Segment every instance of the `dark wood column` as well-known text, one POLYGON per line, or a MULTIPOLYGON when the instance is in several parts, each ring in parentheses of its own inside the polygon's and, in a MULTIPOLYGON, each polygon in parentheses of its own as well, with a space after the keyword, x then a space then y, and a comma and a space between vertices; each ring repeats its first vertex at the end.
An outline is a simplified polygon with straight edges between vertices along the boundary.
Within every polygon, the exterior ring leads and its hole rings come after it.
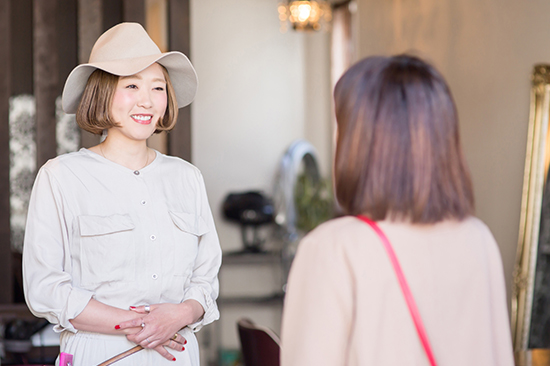
POLYGON ((10 13, 10 0, 0 0, 0 50, 4 50, 0 54, 0 193, 0 235, 0 279, 0 304, 13 303, 13 287, 12 260, 10 233, 10 206, 9 195, 10 189, 9 172, 9 100, 11 93, 10 87, 11 83, 10 77, 11 73, 10 66, 10 13))
POLYGON ((17 95, 24 94, 33 95, 33 23, 32 19, 33 5, 33 0, 10 0, 10 11, 11 17, 10 32, 11 48, 9 52, 11 59, 11 95, 17 95))
MULTIPOLYGON (((79 64, 88 62, 91 51, 95 42, 103 32, 103 2, 100 0, 78 0, 78 62, 79 64)), ((81 146, 88 148, 98 144, 99 142, 99 136, 92 134, 81 129, 81 146)))
MULTIPOLYGON (((102 25, 103 27, 101 33, 102 33, 108 29, 121 22, 123 18, 123 9, 122 0, 102 0, 102 25)), ((82 1, 87 1, 85 0, 79 0, 82 1)))
MULTIPOLYGON (((190 58, 190 15, 189 0, 168 0, 169 8, 169 51, 181 51, 190 58)), ((191 107, 188 106, 179 110, 178 122, 175 127, 168 135, 168 154, 180 157, 188 161, 192 160, 191 151, 191 107)))
POLYGON ((56 28, 57 6, 57 0, 35 0, 33 4, 34 30, 34 49, 33 53, 34 73, 34 93, 36 101, 36 133, 37 155, 37 167, 42 166, 47 160, 56 156, 56 118, 55 101, 58 95, 59 71, 58 53, 56 52, 58 48, 56 28))
POLYGON ((136 22, 141 24, 145 26, 145 0, 123 0, 123 22, 136 22))
POLYGON ((56 32, 58 39, 58 46, 59 82, 57 86, 57 96, 61 96, 64 84, 69 74, 78 63, 78 28, 77 11, 78 7, 77 1, 73 0, 58 0, 58 13, 56 21, 56 32))

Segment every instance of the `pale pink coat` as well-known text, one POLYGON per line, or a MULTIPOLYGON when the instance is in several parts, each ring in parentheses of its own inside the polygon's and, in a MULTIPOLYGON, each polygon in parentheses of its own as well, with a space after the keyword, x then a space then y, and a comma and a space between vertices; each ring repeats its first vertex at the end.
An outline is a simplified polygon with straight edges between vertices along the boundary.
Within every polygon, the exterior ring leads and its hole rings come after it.
MULTIPOLYGON (((380 240, 369 226, 353 217, 345 217, 323 224, 304 238, 300 245, 291 269, 283 313, 281 366, 339 366, 429 365, 393 270, 380 240)), ((449 221, 431 225, 416 225, 383 221, 378 223, 393 245, 418 307, 439 366, 512 366, 514 362, 502 264, 498 247, 489 229, 478 219, 470 218, 460 222, 449 221)))

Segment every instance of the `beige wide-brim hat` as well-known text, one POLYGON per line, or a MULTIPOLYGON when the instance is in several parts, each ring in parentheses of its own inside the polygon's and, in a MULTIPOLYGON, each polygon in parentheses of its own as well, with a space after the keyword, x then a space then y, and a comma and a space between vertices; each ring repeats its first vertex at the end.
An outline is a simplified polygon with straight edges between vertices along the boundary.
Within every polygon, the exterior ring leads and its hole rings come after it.
POLYGON ((64 111, 69 114, 75 114, 79 104, 88 79, 92 72, 99 69, 118 76, 129 76, 140 72, 156 62, 165 67, 168 72, 175 91, 178 108, 186 106, 192 102, 196 94, 198 83, 196 72, 188 58, 182 53, 177 51, 162 53, 158 47, 139 23, 121 23, 104 32, 96 42, 90 54, 89 63, 80 65, 73 69, 66 80, 62 95, 62 106, 64 111))

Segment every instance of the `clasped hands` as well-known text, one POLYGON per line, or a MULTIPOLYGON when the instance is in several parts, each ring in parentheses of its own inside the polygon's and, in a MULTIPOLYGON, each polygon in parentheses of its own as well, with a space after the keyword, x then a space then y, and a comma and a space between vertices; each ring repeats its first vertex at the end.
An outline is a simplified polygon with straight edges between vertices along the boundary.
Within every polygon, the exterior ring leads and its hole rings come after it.
POLYGON ((143 315, 134 319, 120 323, 114 327, 125 334, 128 340, 132 342, 140 345, 144 348, 154 349, 156 351, 168 360, 175 361, 175 357, 166 349, 166 347, 180 352, 185 350, 186 339, 177 332, 190 323, 186 318, 191 319, 191 315, 186 316, 182 312, 181 304, 175 304, 165 303, 145 306, 130 307, 130 310, 143 315))

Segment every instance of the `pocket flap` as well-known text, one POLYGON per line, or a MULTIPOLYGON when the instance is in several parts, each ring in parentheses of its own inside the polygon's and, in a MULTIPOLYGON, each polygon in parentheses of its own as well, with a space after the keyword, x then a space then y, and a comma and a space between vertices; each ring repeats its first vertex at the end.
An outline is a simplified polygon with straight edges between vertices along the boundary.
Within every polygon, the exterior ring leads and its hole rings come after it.
POLYGON ((205 234, 209 231, 208 226, 205 221, 201 216, 193 214, 182 212, 176 212, 170 211, 169 213, 173 221, 178 228, 183 231, 193 234, 197 236, 201 236, 205 234))
POLYGON ((129 215, 127 214, 116 214, 108 216, 95 216, 87 215, 78 217, 81 236, 92 236, 109 234, 122 231, 133 230, 135 227, 129 215))

